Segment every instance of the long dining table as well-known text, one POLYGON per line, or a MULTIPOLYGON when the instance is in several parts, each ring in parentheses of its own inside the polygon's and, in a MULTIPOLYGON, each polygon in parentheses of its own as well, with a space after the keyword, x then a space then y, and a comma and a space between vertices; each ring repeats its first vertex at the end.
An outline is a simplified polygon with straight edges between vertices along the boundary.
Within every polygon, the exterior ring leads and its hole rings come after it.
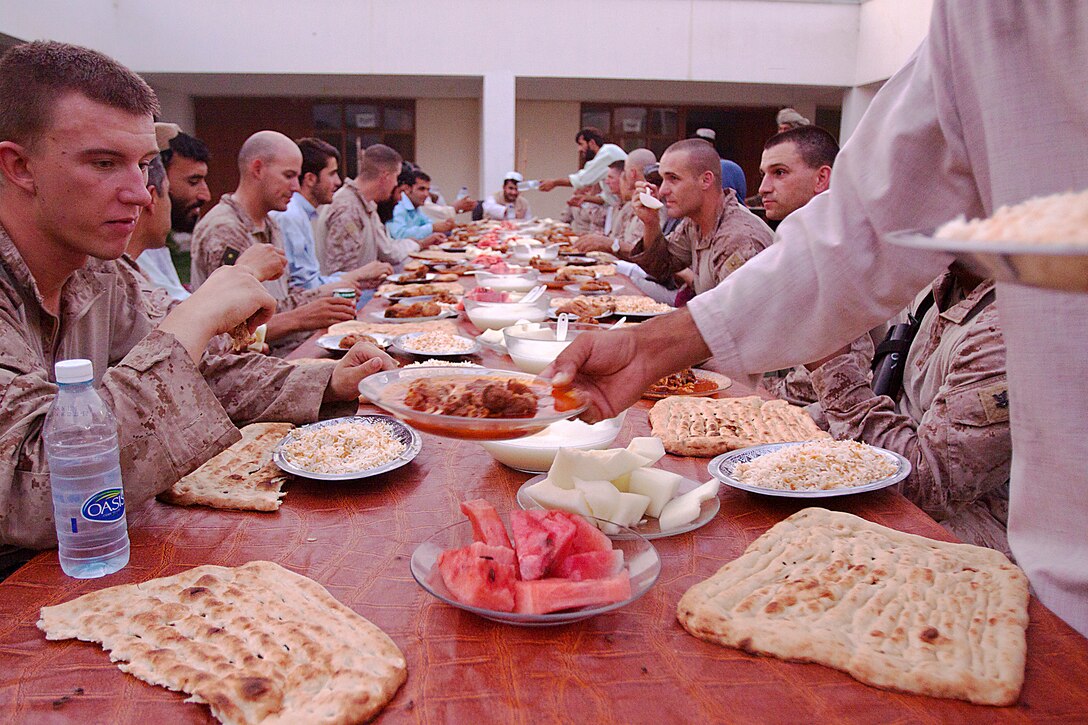
MULTIPOLYGON (((0 722, 204 723, 213 720, 206 706, 184 702, 185 695, 147 684, 121 672, 97 644, 74 641, 49 642, 35 626, 40 609, 107 586, 168 576, 201 564, 239 565, 252 560, 271 560, 319 582, 344 604, 382 628, 406 654, 408 679, 377 719, 389 723, 540 723, 835 722, 839 723, 1072 722, 1088 719, 1088 641, 1032 597, 1024 688, 1016 705, 999 708, 877 689, 828 667, 757 656, 695 639, 676 622, 676 604, 686 589, 731 561, 770 526, 808 505, 793 499, 766 497, 722 486, 720 511, 707 525, 694 531, 653 541, 663 563, 659 580, 642 598, 620 609, 564 626, 525 628, 488 621, 432 598, 413 580, 408 564, 415 546, 460 517, 460 501, 486 497, 504 514, 517 507, 515 492, 529 477, 494 461, 479 444, 424 434, 421 453, 408 465, 378 476, 337 484, 298 478, 290 480, 282 507, 273 514, 179 507, 153 501, 129 513, 131 560, 127 567, 106 579, 84 581, 62 574, 55 550, 40 553, 0 585, 0 722)), ((894 488, 821 500, 818 505, 854 514, 892 528, 941 540, 956 540, 894 488)), ((616 446, 649 432, 647 400, 630 408, 616 446)), ((696 480, 707 480, 707 459, 667 456, 657 465, 696 480)), ((489 367, 513 368, 508 356, 487 348, 474 359, 489 367)), ((299 358, 328 357, 314 336, 291 355, 299 358)), ((377 298, 360 311, 361 318, 386 306, 377 298)), ((758 393, 737 383, 725 395, 758 393)), ((457 321, 466 334, 479 334, 466 319, 457 321)))

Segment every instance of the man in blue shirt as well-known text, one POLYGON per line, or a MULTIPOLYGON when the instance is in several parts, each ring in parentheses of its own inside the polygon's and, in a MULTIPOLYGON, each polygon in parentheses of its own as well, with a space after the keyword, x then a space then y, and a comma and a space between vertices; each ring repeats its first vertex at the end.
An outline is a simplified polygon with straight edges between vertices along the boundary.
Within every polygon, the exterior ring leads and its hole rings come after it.
POLYGON ((421 208, 430 197, 430 188, 431 178, 421 170, 411 171, 412 177, 411 185, 394 208, 393 217, 386 225, 389 235, 394 239, 415 239, 420 249, 445 241, 447 232, 453 228, 455 222, 451 219, 433 221, 422 212, 421 208))
POLYGON ((341 283, 344 287, 369 288, 375 287, 383 276, 392 272, 392 267, 386 263, 376 261, 353 270, 322 276, 316 255, 313 229, 312 225, 318 214, 317 207, 331 202, 334 193, 342 184, 338 173, 339 151, 325 141, 315 138, 304 138, 296 141, 303 156, 299 191, 294 193, 285 212, 271 212, 283 235, 290 276, 289 285, 293 288, 312 289, 331 283, 341 283))

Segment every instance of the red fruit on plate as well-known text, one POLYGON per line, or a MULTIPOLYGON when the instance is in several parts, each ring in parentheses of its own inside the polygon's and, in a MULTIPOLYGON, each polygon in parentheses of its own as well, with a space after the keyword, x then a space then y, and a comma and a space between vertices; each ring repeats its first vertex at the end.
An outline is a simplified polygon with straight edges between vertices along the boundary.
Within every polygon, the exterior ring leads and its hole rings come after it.
POLYGON ((513 548, 504 526, 495 508, 486 499, 477 499, 470 501, 460 503, 460 510, 469 518, 472 526, 474 540, 493 546, 513 548))
POLYGON ((518 567, 523 580, 540 579, 554 562, 566 555, 577 530, 576 526, 571 519, 572 515, 561 512, 547 512, 540 510, 528 511, 516 510, 511 513, 511 525, 518 562, 518 567))
POLYGON ((549 576, 577 581, 608 578, 623 570, 624 562, 623 551, 619 549, 607 552, 598 551, 575 554, 570 554, 555 563, 548 572, 549 576))
POLYGON ((516 579, 515 559, 513 550, 502 547, 494 547, 475 541, 471 546, 443 551, 438 558, 437 566, 443 582, 454 598, 465 604, 480 608, 508 612, 513 611, 515 603, 514 586, 516 579))
POLYGON ((628 572, 624 571, 606 579, 596 579, 581 581, 553 578, 530 581, 519 581, 515 583, 515 612, 527 614, 542 614, 588 606, 602 606, 631 598, 631 586, 628 572))
POLYGON ((576 525, 576 534, 571 543, 570 553, 575 554, 595 551, 608 552, 614 550, 611 540, 598 528, 581 516, 572 516, 571 521, 576 525))

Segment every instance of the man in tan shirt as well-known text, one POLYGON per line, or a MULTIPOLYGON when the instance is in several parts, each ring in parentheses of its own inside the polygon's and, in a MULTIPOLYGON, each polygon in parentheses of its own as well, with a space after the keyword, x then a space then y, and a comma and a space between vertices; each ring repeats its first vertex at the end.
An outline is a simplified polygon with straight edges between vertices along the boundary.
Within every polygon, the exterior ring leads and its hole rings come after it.
POLYGON ((683 219, 667 239, 662 233, 658 211, 645 208, 638 200, 636 195, 644 188, 657 191, 643 182, 637 187, 633 204, 635 213, 645 226, 642 249, 635 249, 630 259, 655 279, 665 279, 687 267, 692 269, 694 293, 698 295, 711 289, 746 262, 771 244, 773 235, 769 227, 737 201, 732 189, 722 191, 720 159, 712 146, 702 139, 687 139, 672 144, 661 157, 660 171, 663 181, 660 193, 669 217, 683 219))
POLYGON ((317 253, 322 274, 331 274, 357 268, 377 260, 396 265, 407 256, 406 248, 415 246, 414 240, 392 240, 378 214, 377 205, 390 199, 396 186, 402 163, 402 157, 390 147, 376 143, 365 150, 359 162, 359 171, 355 179, 348 179, 334 195, 331 203, 321 211, 315 236, 317 253))
POLYGON ((142 209, 150 204, 146 175, 149 162, 158 154, 152 116, 159 110, 155 94, 137 75, 98 52, 59 43, 39 42, 13 47, 0 62, 0 269, 0 465, 0 549, 55 547, 49 472, 40 431, 57 389, 52 377, 56 360, 87 357, 94 366, 96 388, 117 419, 121 468, 127 506, 135 509, 241 437, 234 425, 259 421, 314 421, 323 403, 355 403, 358 381, 389 363, 374 348, 354 347, 347 362, 301 368, 261 355, 204 355, 209 339, 246 321, 251 330, 271 317, 276 303, 246 265, 219 269, 187 300, 179 304, 155 327, 145 312, 138 280, 118 263, 142 209))
MULTIPOLYGON (((298 189, 302 158, 298 146, 288 137, 273 131, 261 131, 251 136, 242 146, 238 159, 240 178, 237 190, 232 194, 224 194, 218 204, 197 222, 192 241, 192 284, 198 288, 210 273, 221 266, 234 264, 240 255, 254 245, 267 244, 282 254, 284 250, 282 233, 268 212, 285 210, 292 196, 298 189)), ((312 289, 290 289, 286 275, 280 275, 264 284, 279 305, 268 325, 266 337, 274 355, 286 355, 315 331, 355 317, 354 301, 332 296, 335 287, 356 285, 358 280, 336 282, 312 289)))

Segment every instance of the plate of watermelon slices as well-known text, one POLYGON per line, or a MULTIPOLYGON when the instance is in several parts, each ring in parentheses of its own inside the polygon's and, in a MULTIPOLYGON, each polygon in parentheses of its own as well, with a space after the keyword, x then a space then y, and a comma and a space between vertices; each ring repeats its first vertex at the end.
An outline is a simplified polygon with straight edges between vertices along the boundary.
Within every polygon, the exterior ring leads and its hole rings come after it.
POLYGON ((411 558, 411 574, 425 591, 448 604, 496 622, 525 626, 545 626, 567 624, 615 610, 634 602, 653 586, 660 574, 661 562, 653 544, 634 532, 624 539, 611 540, 586 518, 565 512, 515 510, 509 514, 509 529, 491 504, 482 499, 461 503, 461 510, 469 519, 443 528, 417 547, 411 558))

